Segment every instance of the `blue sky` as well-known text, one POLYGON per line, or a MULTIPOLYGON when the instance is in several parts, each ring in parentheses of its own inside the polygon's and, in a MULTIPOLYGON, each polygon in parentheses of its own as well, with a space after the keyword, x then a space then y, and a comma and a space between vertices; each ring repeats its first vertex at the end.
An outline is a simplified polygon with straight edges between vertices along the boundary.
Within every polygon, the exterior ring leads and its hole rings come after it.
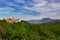
POLYGON ((36 20, 49 17, 49 18, 60 19, 60 0, 0 0, 0 19, 5 18, 13 18, 11 17, 19 18, 23 20, 36 20))

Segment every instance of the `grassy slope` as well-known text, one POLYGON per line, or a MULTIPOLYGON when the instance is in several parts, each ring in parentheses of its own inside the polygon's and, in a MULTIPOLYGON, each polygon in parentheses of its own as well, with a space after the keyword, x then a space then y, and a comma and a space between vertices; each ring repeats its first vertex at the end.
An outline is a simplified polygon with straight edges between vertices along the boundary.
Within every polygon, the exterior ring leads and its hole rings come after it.
POLYGON ((31 24, 27 22, 23 21, 21 23, 17 23, 11 24, 7 23, 4 21, 0 21, 0 40, 2 39, 3 40, 59 40, 60 38, 60 22, 49 23, 39 24, 31 24))

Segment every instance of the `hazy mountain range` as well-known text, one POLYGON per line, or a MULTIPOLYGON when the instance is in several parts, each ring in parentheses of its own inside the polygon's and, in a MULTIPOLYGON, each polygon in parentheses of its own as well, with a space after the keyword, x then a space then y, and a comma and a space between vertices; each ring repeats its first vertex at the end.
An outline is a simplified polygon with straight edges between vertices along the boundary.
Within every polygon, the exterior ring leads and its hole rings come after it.
POLYGON ((38 24, 44 23, 53 22, 60 22, 60 19, 54 19, 48 18, 44 18, 40 20, 30 20, 27 22, 38 24))

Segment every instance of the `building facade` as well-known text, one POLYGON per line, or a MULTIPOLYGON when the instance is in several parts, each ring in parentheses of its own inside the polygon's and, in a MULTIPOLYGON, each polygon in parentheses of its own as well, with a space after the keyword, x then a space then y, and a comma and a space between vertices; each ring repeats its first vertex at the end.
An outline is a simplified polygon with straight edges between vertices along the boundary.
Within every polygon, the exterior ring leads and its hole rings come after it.
POLYGON ((9 23, 14 23, 21 22, 21 20, 20 19, 16 19, 12 18, 13 19, 8 18, 4 20, 9 23))

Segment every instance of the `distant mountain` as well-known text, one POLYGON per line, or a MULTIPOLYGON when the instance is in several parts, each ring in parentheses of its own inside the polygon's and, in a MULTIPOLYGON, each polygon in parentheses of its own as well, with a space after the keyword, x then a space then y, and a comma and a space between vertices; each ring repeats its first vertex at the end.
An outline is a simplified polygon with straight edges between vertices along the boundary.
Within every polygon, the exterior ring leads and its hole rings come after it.
POLYGON ((27 22, 38 24, 44 23, 53 22, 60 22, 60 19, 54 19, 48 18, 44 18, 40 20, 30 20, 27 22))

